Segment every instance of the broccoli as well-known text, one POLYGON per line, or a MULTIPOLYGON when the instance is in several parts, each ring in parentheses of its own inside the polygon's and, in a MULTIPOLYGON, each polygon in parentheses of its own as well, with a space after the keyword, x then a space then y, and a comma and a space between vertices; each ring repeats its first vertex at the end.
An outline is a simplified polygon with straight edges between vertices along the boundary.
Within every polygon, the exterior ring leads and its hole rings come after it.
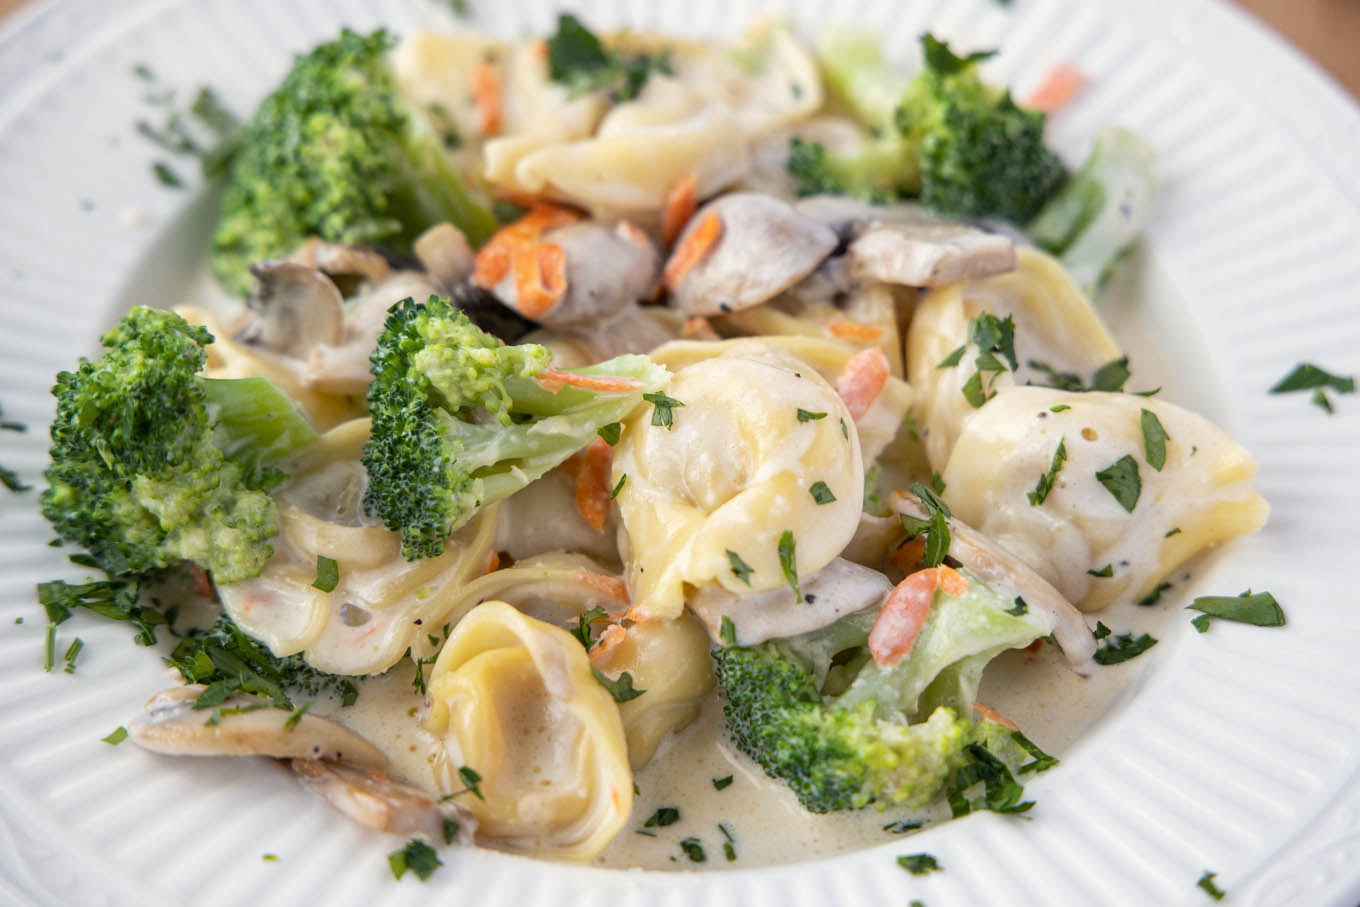
POLYGON ((317 436, 291 399, 263 378, 220 380, 199 376, 212 335, 171 312, 138 307, 100 339, 108 351, 97 363, 82 359, 76 371, 59 373, 53 393, 58 403, 51 430, 51 464, 44 474, 49 486, 41 495, 41 510, 61 538, 80 544, 92 555, 92 564, 114 576, 139 576, 188 559, 210 571, 219 582, 230 582, 256 575, 273 552, 269 539, 278 532, 277 515, 267 491, 285 476, 273 464, 317 436))
POLYGON ((877 614, 874 608, 851 614, 818 631, 750 646, 726 645, 712 649, 717 678, 728 700, 723 712, 736 745, 773 777, 785 781, 809 811, 823 812, 881 804, 923 805, 949 787, 966 788, 977 780, 959 772, 974 764, 996 735, 986 722, 976 727, 968 718, 984 666, 1004 649, 1022 647, 1051 631, 1042 619, 1027 611, 1022 616, 978 577, 962 570, 969 588, 958 598, 941 591, 909 654, 892 667, 881 667, 870 659, 865 646, 877 614))
POLYGON ((901 196, 907 190, 901 164, 905 148, 900 139, 893 137, 865 143, 860 151, 852 155, 831 153, 822 143, 795 137, 791 139, 786 169, 793 178, 798 196, 837 194, 859 198, 877 204, 888 203, 901 196))
POLYGON ((1141 231, 1146 219, 1155 181, 1153 171, 1154 152, 1140 137, 1126 129, 1111 126, 1098 133, 1089 155, 1079 171, 1052 197, 1028 226, 1028 231, 1038 245, 1059 256, 1064 266, 1088 295, 1098 292, 1141 231))
POLYGON ((213 271, 225 287, 244 296, 252 284, 247 265, 259 260, 286 256, 311 235, 343 244, 376 246, 407 255, 414 237, 433 224, 448 220, 460 228, 474 246, 483 243, 497 227, 490 212, 471 198, 425 113, 402 96, 386 57, 394 41, 383 29, 364 36, 345 29, 339 38, 298 57, 279 87, 264 100, 241 134, 229 174, 213 239, 213 271))
MULTIPOLYGON (((832 156, 818 172, 827 174, 821 189, 866 197, 865 185, 880 191, 891 186, 903 195, 917 195, 925 205, 943 214, 974 217, 999 216, 1018 224, 1025 224, 1066 179, 1066 172, 1059 158, 1043 144, 1044 113, 1018 107, 1007 91, 982 82, 976 66, 992 52, 977 52, 962 58, 928 32, 921 36, 925 68, 907 83, 884 62, 875 40, 853 33, 834 31, 825 35, 820 51, 829 86, 878 137, 867 146, 863 159, 832 156), (896 173, 882 163, 886 150, 900 148, 896 173)), ((805 162, 791 160, 790 165, 807 170, 805 162)))
POLYGON ((482 505, 503 499, 548 472, 591 441, 600 427, 620 420, 641 402, 642 393, 660 390, 669 378, 666 370, 640 354, 620 356, 575 373, 602 379, 627 379, 617 391, 590 390, 565 384, 555 394, 533 379, 549 367, 550 351, 539 345, 505 346, 480 330, 447 299, 432 296, 425 304, 406 298, 392 308, 371 359, 374 378, 367 395, 373 424, 362 458, 370 480, 365 496, 366 511, 403 535, 403 554, 411 560, 440 554, 450 533, 466 523, 482 505))

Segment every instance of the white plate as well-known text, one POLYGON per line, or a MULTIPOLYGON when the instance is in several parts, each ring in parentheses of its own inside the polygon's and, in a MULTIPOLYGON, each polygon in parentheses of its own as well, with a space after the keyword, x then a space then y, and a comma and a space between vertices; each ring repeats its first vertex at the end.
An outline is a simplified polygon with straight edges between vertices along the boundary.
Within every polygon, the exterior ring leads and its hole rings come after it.
MULTIPOLYGON (((907 57, 925 27, 971 46, 1002 46, 989 72, 1025 89, 1054 61, 1072 60, 1095 79, 1056 123, 1055 141, 1073 159, 1096 126, 1116 120, 1139 130, 1159 148, 1163 190, 1148 245, 1187 307, 1178 320, 1157 322, 1196 380, 1192 392, 1261 462, 1259 486, 1274 507, 1268 528, 1213 560, 1196 581, 1207 590, 1272 589, 1287 610, 1290 626, 1276 631, 1222 624, 1200 637, 1178 615, 1138 667, 1139 679, 1107 718, 1029 791, 1040 801, 1030 822, 979 814, 870 851, 789 867, 718 874, 612 873, 475 852, 445 851, 446 866, 426 884, 391 880, 383 857, 395 840, 350 826, 280 773, 218 759, 173 767, 129 745, 112 749, 99 740, 166 677, 153 654, 127 645, 128 628, 77 619, 61 627, 63 644, 76 632, 88 643, 76 676, 40 671, 45 622, 33 599, 34 582, 71 573, 33 509, 35 494, 0 496, 0 900, 23 904, 413 904, 433 898, 522 907, 549 903, 762 905, 869 903, 956 905, 1209 903, 1194 881, 1211 868, 1237 904, 1353 905, 1360 897, 1360 659, 1355 656, 1360 604, 1350 570, 1360 538, 1360 399, 1341 398, 1331 419, 1299 397, 1267 397, 1265 389, 1303 358, 1348 375, 1360 372, 1360 114, 1339 90, 1251 20, 1208 0, 1097 4, 1063 0, 893 2, 841 0, 830 18, 878 27, 895 56, 907 57), (904 850, 933 852, 946 870, 918 880, 892 860, 904 850)), ((168 305, 204 235, 189 212, 195 194, 159 188, 148 171, 155 152, 131 128, 145 111, 131 65, 146 60, 170 85, 214 84, 233 108, 246 110, 285 69, 290 54, 333 34, 340 22, 359 28, 449 23, 443 5, 426 0, 73 1, 21 12, 0 43, 0 404, 35 431, 0 435, 0 462, 39 482, 53 373, 94 349, 96 335, 132 302, 168 305)), ((756 12, 756 0, 603 0, 581 6, 589 21, 689 34, 730 34, 756 12)), ((550 30, 555 2, 482 3, 477 25, 507 35, 550 30)), ((815 0, 790 1, 788 11, 810 32, 829 15, 815 0)))

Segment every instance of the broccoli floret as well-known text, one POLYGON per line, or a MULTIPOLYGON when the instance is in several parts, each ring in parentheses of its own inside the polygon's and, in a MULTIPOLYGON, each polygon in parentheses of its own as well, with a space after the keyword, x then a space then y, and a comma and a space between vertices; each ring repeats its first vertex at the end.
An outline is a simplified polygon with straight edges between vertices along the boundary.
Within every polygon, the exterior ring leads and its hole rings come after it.
POLYGON ((96 565, 112 575, 141 575, 188 559, 209 570, 220 583, 256 575, 273 552, 269 539, 278 532, 277 514, 267 491, 284 476, 272 464, 317 436, 289 398, 263 378, 216 380, 199 376, 212 335, 171 312, 138 307, 100 340, 109 351, 98 361, 82 360, 76 371, 59 373, 53 392, 58 404, 51 430, 51 464, 44 474, 49 486, 41 496, 41 510, 62 538, 88 549, 96 565))
POLYGON ((1060 160, 1043 142, 1044 113, 1018 107, 1006 90, 981 81, 976 64, 992 54, 986 51, 959 57, 929 32, 921 36, 925 67, 908 83, 883 61, 877 42, 868 36, 834 30, 825 36, 819 50, 829 86, 878 137, 869 147, 887 148, 894 142, 901 152, 895 174, 874 153, 864 160, 832 159, 833 176, 824 181, 830 190, 864 196, 859 188, 864 181, 881 189, 886 183, 905 195, 918 195, 925 205, 943 214, 972 217, 999 216, 1024 225, 1063 182, 1067 174, 1060 160), (839 174, 859 167, 859 180, 847 179, 839 174))
POLYGON ((910 184, 902 172, 901 162, 905 153, 903 143, 895 137, 865 143, 857 153, 851 155, 831 153, 822 143, 795 137, 791 141, 786 166, 795 183, 796 192, 800 196, 827 194, 845 195, 878 204, 891 202, 908 191, 910 184))
POLYGON ((402 96, 387 60, 393 40, 383 29, 365 36, 345 29, 339 38, 298 57, 278 89, 265 99, 241 134, 222 201, 213 244, 213 271, 226 288, 244 295, 252 284, 247 265, 259 260, 286 256, 311 235, 337 243, 375 246, 408 255, 413 238, 429 226, 448 220, 460 228, 474 246, 484 242, 497 226, 489 211, 471 198, 425 113, 402 96))
POLYGON ((808 810, 819 812, 861 807, 871 803, 922 806, 952 785, 963 784, 954 773, 977 756, 975 748, 991 743, 995 731, 967 720, 984 665, 1003 650, 1029 644, 1052 629, 1030 612, 1020 615, 978 577, 962 570, 969 588, 957 598, 941 591, 909 654, 892 667, 880 667, 866 656, 867 637, 878 614, 872 609, 852 614, 819 631, 751 646, 728 645, 713 649, 717 678, 727 698, 724 714, 734 742, 771 776, 785 781, 808 810))
POLYGON ((374 378, 368 394, 373 427, 362 458, 370 479, 365 498, 366 511, 403 535, 403 554, 411 560, 440 554, 450 533, 468 522, 480 507, 506 497, 548 472, 590 442, 601 426, 620 420, 640 402, 642 394, 663 388, 669 373, 644 356, 625 355, 579 371, 585 375, 629 379, 626 390, 603 392, 565 385, 554 394, 533 379, 549 367, 549 350, 537 345, 505 346, 481 331, 447 299, 432 297, 423 304, 409 298, 392 307, 371 361, 374 378))

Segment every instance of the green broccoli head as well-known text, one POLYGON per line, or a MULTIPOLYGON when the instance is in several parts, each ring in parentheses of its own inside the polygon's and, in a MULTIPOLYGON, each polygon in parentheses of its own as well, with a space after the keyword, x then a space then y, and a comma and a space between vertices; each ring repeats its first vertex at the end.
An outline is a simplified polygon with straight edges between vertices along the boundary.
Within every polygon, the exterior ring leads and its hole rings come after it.
POLYGON ((140 575, 188 559, 205 568, 221 583, 256 575, 273 551, 268 539, 277 533, 277 516, 266 490, 283 476, 270 463, 316 436, 288 398, 262 378, 214 382, 199 376, 212 335, 171 312, 137 307, 100 340, 109 351, 98 361, 82 360, 76 371, 59 373, 53 392, 58 404, 51 430, 51 460, 40 508, 62 538, 83 546, 109 574, 140 575), (242 430, 223 414, 238 411, 273 415, 267 427, 256 423, 242 430))
POLYGON ((1043 143, 1044 113, 1016 106, 1008 91, 983 83, 977 72, 977 62, 991 55, 989 51, 958 58, 945 43, 926 33, 921 38, 926 66, 909 87, 896 115, 898 132, 919 143, 920 195, 923 204, 943 213, 964 216, 1000 216, 1020 225, 1028 222, 1064 181, 1067 173, 1060 159, 1043 143))
POLYGON ((551 364, 548 349, 537 345, 506 346, 481 331, 447 299, 432 297, 423 304, 408 298, 393 306, 371 360, 374 378, 367 397, 372 415, 371 435, 362 457, 370 479, 365 498, 366 511, 403 535, 403 554, 410 560, 441 554, 449 534, 469 521, 480 507, 506 497, 545 474, 590 442, 601 426, 620 420, 640 402, 642 394, 663 388, 669 374, 644 356, 621 356, 580 371, 583 375, 627 379, 618 391, 604 392, 567 385, 553 393, 533 379, 551 364))
POLYGON ((867 142, 854 154, 839 154, 829 151, 822 143, 793 137, 785 167, 794 181, 796 193, 800 196, 833 194, 859 198, 874 204, 888 203, 913 191, 916 183, 916 174, 904 168, 904 162, 911 159, 908 148, 896 135, 867 142))
POLYGON ((1009 604, 974 575, 964 572, 969 588, 959 597, 941 591, 909 654, 890 668, 877 665, 867 655, 867 637, 877 615, 874 609, 851 614, 823 629, 747 647, 733 645, 713 649, 717 679, 727 698, 725 717, 734 742, 770 775, 787 783, 807 809, 817 813, 878 803, 921 806, 960 781, 954 773, 975 757, 970 749, 994 743, 995 731, 959 716, 970 713, 983 667, 1002 650, 1024 646, 1052 630, 1042 618, 1009 604))
POLYGON ((252 286, 248 266, 254 261, 285 256, 310 236, 345 244, 378 246, 407 254, 416 235, 435 223, 451 221, 475 244, 481 244, 497 225, 488 210, 472 200, 424 113, 403 99, 386 57, 394 41, 383 29, 365 36, 345 29, 340 37, 298 57, 278 88, 264 100, 242 132, 228 178, 213 242, 213 271, 227 289, 243 294, 252 286))

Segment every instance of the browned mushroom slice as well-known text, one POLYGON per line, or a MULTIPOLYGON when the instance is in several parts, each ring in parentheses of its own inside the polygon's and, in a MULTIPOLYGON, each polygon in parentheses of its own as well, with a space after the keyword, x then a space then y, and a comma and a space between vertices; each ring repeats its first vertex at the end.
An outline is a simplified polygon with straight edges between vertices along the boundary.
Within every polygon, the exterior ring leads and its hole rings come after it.
POLYGON ((435 287, 425 275, 418 271, 397 271, 366 290, 353 300, 344 315, 341 337, 339 343, 318 343, 307 350, 303 376, 309 388, 327 393, 360 395, 365 393, 371 380, 370 356, 384 327, 387 312, 394 303, 407 297, 423 300, 435 292, 435 287))
POLYGON ((316 345, 340 343, 343 331, 343 298, 333 282, 322 271, 288 261, 267 261, 254 264, 250 269, 256 280, 256 285, 246 302, 251 314, 233 339, 286 357, 305 359, 316 345))
MULTIPOLYGON (((998 544, 952 516, 947 520, 951 537, 948 555, 1006 597, 1017 595, 1024 599, 1031 612, 1045 615, 1052 621, 1052 636, 1072 666, 1081 669, 1089 665, 1096 648, 1096 642, 1081 613, 1062 594, 1035 571, 998 544)), ((930 519, 930 513, 920 499, 910 492, 894 491, 889 498, 890 505, 896 512, 920 519, 930 519)))
POLYGON ((715 640, 720 639, 722 620, 728 616, 736 629, 736 640, 738 645, 754 645, 770 639, 794 636, 827 626, 843 616, 881 603, 892 589, 892 584, 883 574, 841 558, 835 558, 824 568, 800 583, 802 600, 787 586, 748 595, 736 595, 716 584, 702 587, 686 602, 706 625, 715 640))
POLYGON ((310 789, 352 820, 379 831, 401 835, 421 834, 431 840, 471 845, 477 821, 468 811, 449 801, 442 803, 417 788, 394 781, 377 770, 361 768, 349 764, 308 759, 292 759, 292 768, 310 789))
POLYGON ((194 703, 207 687, 198 684, 166 689, 149 699, 142 713, 128 723, 129 738, 142 747, 166 755, 215 756, 254 756, 341 761, 363 768, 381 769, 388 763, 385 755, 362 736, 328 719, 308 714, 297 716, 256 697, 237 694, 210 708, 194 708, 194 703))
POLYGON ((386 259, 379 253, 370 249, 327 242, 314 237, 304 242, 288 259, 295 263, 320 270, 331 276, 347 276, 358 277, 374 284, 380 283, 388 277, 390 267, 386 259))
POLYGON ((713 246, 678 276, 669 264, 673 305, 688 316, 704 316, 741 310, 766 302, 812 273, 837 246, 837 235, 823 223, 802 214, 783 201, 756 193, 743 192, 720 196, 696 212, 677 241, 673 258, 688 254, 687 239, 715 218, 721 227, 713 246))
POLYGON ((413 242, 413 251, 435 284, 446 294, 472 274, 475 266, 475 257, 464 234, 452 224, 447 222, 435 225, 424 232, 413 242))

